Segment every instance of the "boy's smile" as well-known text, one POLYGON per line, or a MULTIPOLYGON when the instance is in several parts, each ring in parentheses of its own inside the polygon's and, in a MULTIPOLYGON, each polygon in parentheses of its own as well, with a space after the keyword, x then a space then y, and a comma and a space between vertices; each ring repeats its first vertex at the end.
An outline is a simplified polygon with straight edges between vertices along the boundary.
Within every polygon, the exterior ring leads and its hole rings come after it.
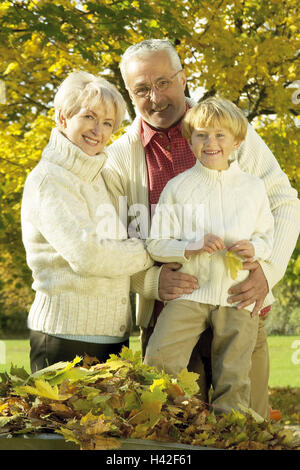
POLYGON ((205 167, 217 170, 223 170, 228 168, 229 166, 228 160, 231 153, 238 148, 240 144, 229 130, 225 128, 208 127, 204 127, 193 130, 190 145, 193 152, 196 157, 205 167))

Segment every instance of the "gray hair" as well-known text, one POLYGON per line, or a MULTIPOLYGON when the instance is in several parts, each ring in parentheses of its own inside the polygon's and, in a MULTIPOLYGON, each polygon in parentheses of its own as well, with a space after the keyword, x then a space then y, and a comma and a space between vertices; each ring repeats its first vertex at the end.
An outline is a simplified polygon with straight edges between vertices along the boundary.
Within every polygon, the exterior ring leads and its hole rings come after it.
POLYGON ((118 130, 125 116, 126 108, 126 103, 122 96, 116 88, 116 87, 103 78, 84 71, 77 71, 69 74, 59 87, 54 99, 55 117, 56 124, 59 125, 58 115, 60 110, 65 118, 70 118, 78 112, 84 105, 95 103, 112 104, 115 110, 115 120, 113 132, 118 130))
POLYGON ((126 65, 133 57, 137 58, 141 58, 156 52, 164 51, 168 55, 171 65, 174 70, 178 70, 182 69, 182 65, 178 54, 175 48, 168 40, 162 39, 149 39, 133 45, 128 48, 123 55, 121 60, 120 67, 121 73, 126 86, 126 65))

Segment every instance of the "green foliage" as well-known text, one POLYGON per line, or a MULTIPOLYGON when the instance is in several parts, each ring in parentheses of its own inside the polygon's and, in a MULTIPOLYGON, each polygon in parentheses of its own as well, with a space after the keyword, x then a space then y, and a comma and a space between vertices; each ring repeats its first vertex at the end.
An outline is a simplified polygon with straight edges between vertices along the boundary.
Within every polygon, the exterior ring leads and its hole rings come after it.
POLYGON ((86 357, 80 367, 80 357, 71 362, 56 364, 30 375, 23 369, 12 367, 10 374, 0 374, 0 434, 16 435, 37 432, 57 432, 63 435, 66 440, 74 442, 83 450, 116 449, 120 447, 122 439, 132 438, 176 442, 198 446, 206 446, 225 449, 300 449, 300 442, 293 433, 269 421, 264 420, 250 409, 234 410, 230 413, 214 414, 195 396, 197 375, 185 371, 176 378, 142 364, 140 354, 124 348, 119 356, 112 355, 106 363, 95 364, 94 358, 86 357))

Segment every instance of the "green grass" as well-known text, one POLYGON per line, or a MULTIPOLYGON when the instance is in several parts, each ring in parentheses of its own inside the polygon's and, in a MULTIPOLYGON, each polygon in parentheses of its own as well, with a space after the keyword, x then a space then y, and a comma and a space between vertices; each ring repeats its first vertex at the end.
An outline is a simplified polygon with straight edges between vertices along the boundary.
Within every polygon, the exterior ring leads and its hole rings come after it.
MULTIPOLYGON (((4 340, 0 340, 0 373, 5 371, 9 372, 12 364, 19 367, 24 367, 30 373, 30 369, 29 350, 30 352, 29 340, 25 339, 6 339, 4 340), (3 354, 3 343, 5 346, 5 354, 3 354)), ((138 350, 140 346, 139 340, 139 336, 132 336, 130 339, 130 348, 134 351, 138 350)))
POLYGON ((300 387, 300 336, 270 336, 268 339, 270 362, 270 372, 269 387, 300 387))
MULTIPOLYGON (((296 358, 296 362, 300 361, 300 336, 270 336, 268 339, 270 358, 270 374, 269 387, 300 387, 300 363, 295 363, 291 360, 296 358), (292 347, 296 340, 299 341, 297 348, 292 347)), ((9 371, 11 363, 20 367, 23 366, 28 371, 30 371, 29 358, 29 340, 3 340, 0 344, 0 372, 9 371), (1 345, 5 344, 6 354, 6 360, 4 364, 3 355, 1 353, 1 345)), ((130 348, 134 351, 139 350, 139 336, 132 336, 130 340, 130 348)))

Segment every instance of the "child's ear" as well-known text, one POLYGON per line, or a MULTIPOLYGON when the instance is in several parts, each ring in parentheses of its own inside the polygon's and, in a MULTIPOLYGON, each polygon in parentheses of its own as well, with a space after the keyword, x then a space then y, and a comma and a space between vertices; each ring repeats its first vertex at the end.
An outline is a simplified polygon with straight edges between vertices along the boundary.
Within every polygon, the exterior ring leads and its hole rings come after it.
POLYGON ((236 151, 240 146, 242 142, 243 141, 237 141, 236 143, 235 141, 234 148, 236 151))

